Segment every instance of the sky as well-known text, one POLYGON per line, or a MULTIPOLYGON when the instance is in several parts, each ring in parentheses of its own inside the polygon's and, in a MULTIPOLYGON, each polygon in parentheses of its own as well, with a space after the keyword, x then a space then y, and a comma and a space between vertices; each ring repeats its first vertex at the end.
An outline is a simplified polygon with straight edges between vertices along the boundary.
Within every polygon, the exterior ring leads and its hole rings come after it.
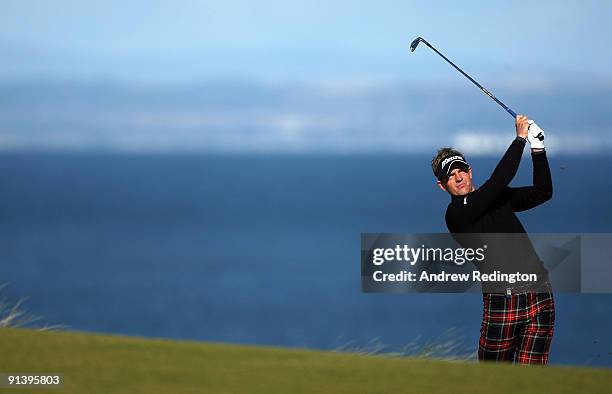
POLYGON ((159 83, 228 79, 280 81, 423 81, 431 79, 454 81, 458 78, 439 57, 425 47, 419 47, 415 53, 410 53, 409 44, 416 36, 422 36, 468 72, 478 76, 514 83, 519 79, 535 84, 554 79, 584 78, 596 82, 611 82, 612 56, 607 48, 612 34, 612 1, 399 1, 387 0, 365 1, 253 1, 135 0, 131 1, 21 0, 2 0, 0 19, 0 53, 3 59, 0 69, 0 79, 54 78, 65 79, 112 79, 159 83))

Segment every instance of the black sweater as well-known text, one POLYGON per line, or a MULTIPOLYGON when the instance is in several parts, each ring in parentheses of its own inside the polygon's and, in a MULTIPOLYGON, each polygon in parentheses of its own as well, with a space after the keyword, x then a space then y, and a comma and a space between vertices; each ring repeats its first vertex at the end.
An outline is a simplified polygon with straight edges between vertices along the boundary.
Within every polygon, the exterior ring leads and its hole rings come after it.
MULTIPOLYGON (((544 280, 547 273, 534 250, 524 228, 515 213, 533 208, 552 198, 552 183, 550 171, 545 151, 532 153, 533 169, 533 186, 514 188, 507 186, 517 172, 526 141, 518 136, 512 143, 498 164, 489 180, 476 190, 464 196, 453 196, 446 212, 446 223, 449 230, 453 235, 463 233, 480 233, 469 237, 454 237, 465 247, 485 243, 489 246, 485 266, 478 267, 483 273, 498 270, 509 273, 518 271, 526 273, 537 273, 544 280), (508 234, 487 237, 482 234, 501 233, 508 234), (507 233, 519 233, 512 236, 507 233)), ((483 291, 487 290, 483 285, 483 291)))

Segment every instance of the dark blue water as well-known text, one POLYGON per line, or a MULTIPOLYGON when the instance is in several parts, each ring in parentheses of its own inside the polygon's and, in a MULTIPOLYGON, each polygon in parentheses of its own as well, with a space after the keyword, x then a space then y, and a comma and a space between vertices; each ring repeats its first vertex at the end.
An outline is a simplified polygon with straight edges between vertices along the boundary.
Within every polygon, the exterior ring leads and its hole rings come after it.
MULTIPOLYGON (((334 349, 347 345, 364 348, 372 339, 394 350, 420 339, 436 338, 450 328, 458 328, 467 347, 476 348, 481 316, 481 298, 476 294, 361 294, 360 289, 360 232, 445 232, 443 213, 449 198, 434 185, 426 157, 235 157, 36 154, 0 155, 0 283, 10 283, 1 293, 10 300, 27 297, 26 309, 51 324, 65 324, 71 329, 161 337, 334 349)), ((531 232, 612 232, 610 198, 612 187, 607 179, 612 163, 600 158, 558 158, 551 159, 555 190, 554 200, 520 217, 531 232)), ((557 327, 551 353, 552 363, 612 366, 612 295, 557 295, 557 327)), ((474 159, 476 183, 482 182, 494 167, 496 159, 474 159)), ((530 164, 527 156, 513 185, 530 183, 530 164)))

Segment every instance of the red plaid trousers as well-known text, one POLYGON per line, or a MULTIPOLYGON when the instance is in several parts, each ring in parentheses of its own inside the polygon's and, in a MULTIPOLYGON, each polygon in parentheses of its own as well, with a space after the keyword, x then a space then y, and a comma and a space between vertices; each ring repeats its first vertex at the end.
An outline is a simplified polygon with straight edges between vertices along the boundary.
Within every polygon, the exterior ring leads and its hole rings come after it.
POLYGON ((484 311, 479 343, 478 360, 515 361, 521 364, 547 364, 549 351, 554 329, 555 311, 551 287, 547 284, 547 292, 541 293, 527 292, 508 295, 500 294, 483 294, 484 311))

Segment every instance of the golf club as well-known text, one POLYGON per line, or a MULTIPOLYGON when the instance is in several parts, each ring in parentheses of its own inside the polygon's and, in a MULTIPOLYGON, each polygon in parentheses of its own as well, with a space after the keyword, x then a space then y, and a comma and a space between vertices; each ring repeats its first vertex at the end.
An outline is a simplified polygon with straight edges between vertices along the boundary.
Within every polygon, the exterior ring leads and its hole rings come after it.
POLYGON ((410 46, 411 52, 413 52, 421 41, 428 46, 456 69, 478 87, 486 94, 501 106, 514 118, 516 118, 516 113, 504 104, 494 96, 486 89, 477 82, 458 67, 447 58, 424 39, 422 37, 418 37, 413 40, 410 46))

